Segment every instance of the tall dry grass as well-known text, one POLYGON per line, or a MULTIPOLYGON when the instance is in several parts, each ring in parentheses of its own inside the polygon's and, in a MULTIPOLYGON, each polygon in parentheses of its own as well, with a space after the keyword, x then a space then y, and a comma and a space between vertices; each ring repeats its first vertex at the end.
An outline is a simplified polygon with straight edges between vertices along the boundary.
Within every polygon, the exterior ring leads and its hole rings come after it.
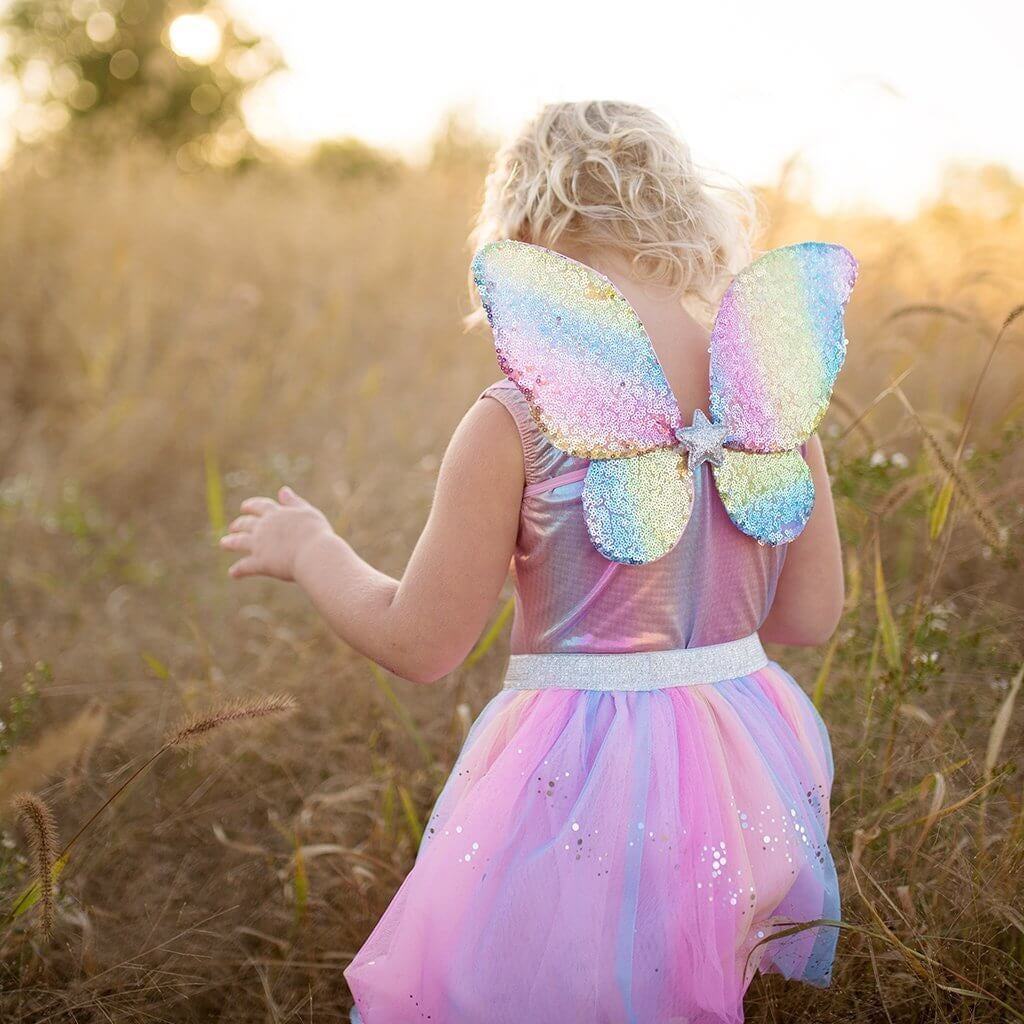
MULTIPOLYGON (((296 591, 268 581, 230 582, 214 539, 241 497, 289 483, 321 505, 358 549, 388 572, 400 573, 429 506, 438 461, 457 418, 497 372, 486 336, 462 334, 467 232, 483 169, 462 151, 426 169, 343 183, 309 170, 263 167, 235 176, 181 176, 148 155, 128 151, 115 159, 0 180, 0 360, 0 720, 0 792, 34 789, 68 836, 145 762, 178 717, 209 705, 287 688, 301 711, 265 732, 236 731, 140 775, 69 859, 56 883, 53 942, 41 943, 28 912, 0 932, 0 1017, 5 1020, 337 1021, 349 1004, 341 972, 411 865, 422 823, 473 716, 498 686, 507 620, 500 616, 469 664, 432 688, 392 680, 331 637, 296 591)), ((827 650, 777 652, 817 700, 832 732, 837 769, 832 846, 842 875, 845 929, 832 988, 823 993, 775 981, 755 983, 748 1004, 750 1021, 1004 1021, 1024 1007, 1024 915, 1020 887, 1024 810, 1019 774, 1023 587, 1020 570, 1024 320, 999 328, 1024 295, 1022 199, 960 189, 977 210, 943 203, 908 225, 872 218, 824 219, 789 197, 784 183, 765 195, 771 219, 764 246, 811 237, 841 240, 858 254, 863 270, 849 314, 850 359, 824 432, 847 550, 848 596, 842 628, 827 650)), ((11 813, 3 812, 0 881, 5 900, 15 900, 35 871, 11 813)))

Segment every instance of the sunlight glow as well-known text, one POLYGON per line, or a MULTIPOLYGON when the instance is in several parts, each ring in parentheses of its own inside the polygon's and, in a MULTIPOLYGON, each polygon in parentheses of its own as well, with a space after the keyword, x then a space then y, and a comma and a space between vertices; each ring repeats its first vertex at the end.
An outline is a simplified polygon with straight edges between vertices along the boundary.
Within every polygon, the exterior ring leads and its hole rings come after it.
POLYGON ((179 16, 172 21, 169 27, 169 37, 171 48, 177 55, 188 59, 198 64, 210 64, 220 53, 222 40, 220 27, 214 19, 204 14, 189 14, 179 16))
POLYGON ((680 4, 662 0, 638 0, 624 7, 609 0, 590 0, 584 16, 562 25, 548 0, 519 0, 513 5, 447 0, 444 19, 437 19, 435 5, 407 5, 396 32, 392 7, 325 0, 224 0, 227 8, 254 29, 272 36, 288 67, 257 87, 244 106, 249 125, 266 143, 302 150, 325 138, 355 135, 365 141, 419 156, 446 109, 463 108, 497 136, 512 132, 541 102, 589 97, 630 99, 654 107, 691 145, 695 158, 754 184, 772 184, 787 167, 790 179, 826 210, 866 208, 907 216, 937 193, 945 161, 997 162, 1024 174, 1024 133, 1013 130, 1015 99, 1024 94, 1024 65, 1015 49, 1024 30, 1024 5, 1003 0, 976 0, 969 11, 957 0, 930 0, 929 6, 862 0, 855 10, 811 0, 784 0, 780 5, 743 0, 719 4, 680 4), (377 42, 386 39, 386 58, 377 42))

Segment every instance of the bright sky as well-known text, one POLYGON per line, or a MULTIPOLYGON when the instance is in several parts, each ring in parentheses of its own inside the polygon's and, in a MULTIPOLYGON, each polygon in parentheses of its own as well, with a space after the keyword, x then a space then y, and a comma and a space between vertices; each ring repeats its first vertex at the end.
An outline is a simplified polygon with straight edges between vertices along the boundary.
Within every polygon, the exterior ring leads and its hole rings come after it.
POLYGON ((868 207, 906 216, 936 189, 944 161, 1003 162, 1024 176, 1024 132, 1020 131, 1020 105, 1024 97, 1024 64, 1018 52, 1024 33, 1024 5, 1017 0, 864 0, 832 4, 816 0, 674 2, 560 3, 556 0, 445 0, 439 3, 367 3, 350 0, 228 0, 230 8, 254 27, 274 37, 292 69, 263 86, 247 107, 252 129, 268 141, 298 146, 322 137, 354 135, 416 156, 446 109, 462 106, 499 134, 509 133, 541 103, 557 99, 620 98, 647 104, 666 117, 690 144, 696 159, 752 184, 774 181, 785 161, 799 150, 813 176, 812 195, 826 209, 868 207))

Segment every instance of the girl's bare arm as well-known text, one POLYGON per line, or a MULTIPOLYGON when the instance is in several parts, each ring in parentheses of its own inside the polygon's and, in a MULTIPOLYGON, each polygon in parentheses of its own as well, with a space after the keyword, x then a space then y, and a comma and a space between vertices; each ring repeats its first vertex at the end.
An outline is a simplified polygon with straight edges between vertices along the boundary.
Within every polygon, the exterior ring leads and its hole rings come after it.
MULTIPOLYGON (((298 582, 334 631, 357 650, 407 679, 429 682, 449 672, 462 661, 481 632, 504 581, 515 544, 524 479, 522 448, 512 419, 497 402, 485 400, 475 403, 458 427, 444 456, 431 514, 400 581, 372 568, 330 526, 322 512, 286 487, 279 492, 280 502, 266 497, 247 498, 220 545, 244 555, 228 571, 234 579, 259 574, 298 582)), ((827 641, 839 621, 843 600, 843 569, 835 515, 821 443, 815 435, 807 446, 807 458, 816 490, 815 508, 802 534, 789 547, 772 608, 760 631, 764 641, 812 646, 827 641)))
POLYGON ((835 512, 823 450, 818 436, 814 435, 807 445, 806 456, 815 489, 815 504, 804 530, 796 540, 790 543, 771 609, 759 632, 764 641, 805 646, 821 644, 829 639, 839 622, 844 600, 844 582, 842 558, 835 512))
POLYGON ((280 502, 264 497, 247 498, 220 545, 245 554, 228 571, 234 578, 261 574, 298 583, 334 631, 355 649, 404 678, 425 682, 444 676, 463 660, 481 633, 504 582, 515 546, 524 481, 523 453, 515 424, 504 408, 494 400, 480 400, 471 407, 454 434, 442 462, 432 510, 400 581, 369 566, 330 526, 324 514, 286 487, 279 492, 280 502))

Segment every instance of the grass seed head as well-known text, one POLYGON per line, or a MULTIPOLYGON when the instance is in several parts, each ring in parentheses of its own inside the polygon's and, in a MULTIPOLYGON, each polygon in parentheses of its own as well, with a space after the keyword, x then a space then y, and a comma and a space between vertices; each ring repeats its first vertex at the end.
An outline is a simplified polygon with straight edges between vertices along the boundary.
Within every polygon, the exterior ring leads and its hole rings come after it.
POLYGON ((53 873, 57 858, 58 835, 54 815, 46 803, 36 795, 25 793, 16 797, 13 802, 16 813, 28 837, 32 856, 35 880, 39 887, 41 912, 39 920, 40 932, 47 937, 53 934, 55 919, 55 906, 53 873))
POLYGON ((192 747, 200 743, 213 733, 227 726, 242 724, 277 715, 289 714, 297 708, 297 702, 288 694, 277 694, 263 697, 232 701, 215 710, 190 717, 180 724, 165 740, 164 747, 192 747))

